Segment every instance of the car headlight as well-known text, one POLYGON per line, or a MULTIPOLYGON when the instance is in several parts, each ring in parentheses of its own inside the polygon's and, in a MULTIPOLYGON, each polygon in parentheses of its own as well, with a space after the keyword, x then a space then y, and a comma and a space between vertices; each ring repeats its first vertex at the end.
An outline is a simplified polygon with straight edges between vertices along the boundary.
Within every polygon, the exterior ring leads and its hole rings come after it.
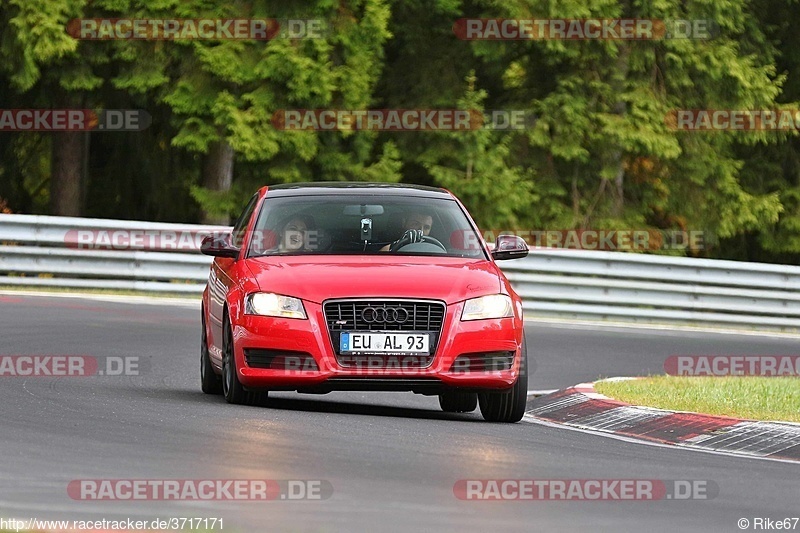
POLYGON ((502 294, 494 294, 472 299, 466 301, 463 310, 461 320, 464 321, 486 319, 493 319, 509 317, 513 317, 513 305, 510 297, 502 294))
POLYGON ((249 315, 256 315, 302 319, 306 319, 307 317, 301 300, 297 298, 270 293, 254 293, 248 295, 245 301, 245 313, 249 315))

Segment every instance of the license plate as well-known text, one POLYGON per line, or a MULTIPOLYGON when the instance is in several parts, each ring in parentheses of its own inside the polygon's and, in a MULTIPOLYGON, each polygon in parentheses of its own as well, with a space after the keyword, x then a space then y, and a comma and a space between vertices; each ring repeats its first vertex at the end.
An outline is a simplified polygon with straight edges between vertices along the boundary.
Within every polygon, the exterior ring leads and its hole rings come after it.
POLYGON ((340 336, 340 353, 358 353, 421 354, 430 354, 430 338, 428 334, 410 333, 364 333, 342 332, 340 336))

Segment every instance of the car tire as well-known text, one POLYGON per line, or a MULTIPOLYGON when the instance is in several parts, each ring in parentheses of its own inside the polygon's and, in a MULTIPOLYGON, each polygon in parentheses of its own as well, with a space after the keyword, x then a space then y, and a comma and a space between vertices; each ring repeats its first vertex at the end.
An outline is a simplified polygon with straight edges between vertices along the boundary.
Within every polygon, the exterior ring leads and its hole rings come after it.
POLYGON ((243 405, 263 406, 266 402, 268 398, 268 391, 247 391, 238 379, 233 340, 232 329, 226 313, 223 323, 223 353, 222 376, 222 393, 227 403, 243 405))
POLYGON ((231 326, 227 314, 223 321, 223 348, 222 381, 223 395, 227 403, 243 405, 253 405, 267 395, 264 393, 253 393, 246 390, 239 380, 236 365, 233 336, 231 326))
POLYGON ((518 377, 512 388, 508 391, 479 393, 478 396, 481 413, 485 421, 513 423, 521 420, 524 415, 526 406, 528 377, 527 372, 527 353, 526 344, 523 332, 523 340, 520 352, 520 369, 518 377))
POLYGON ((478 397, 477 393, 473 393, 456 391, 449 391, 439 395, 439 403, 442 411, 452 413, 466 413, 475 411, 478 405, 478 397))
POLYGON ((206 394, 222 394, 222 381, 220 376, 216 374, 210 361, 209 354, 204 310, 201 310, 201 324, 202 328, 201 339, 200 362, 201 388, 202 392, 206 394))

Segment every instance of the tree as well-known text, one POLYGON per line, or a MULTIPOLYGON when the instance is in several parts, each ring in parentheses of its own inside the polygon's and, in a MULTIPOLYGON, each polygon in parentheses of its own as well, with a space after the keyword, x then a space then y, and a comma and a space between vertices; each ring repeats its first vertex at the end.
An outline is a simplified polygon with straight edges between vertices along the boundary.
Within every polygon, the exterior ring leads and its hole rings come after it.
MULTIPOLYGON (((103 81, 91 73, 91 64, 99 57, 95 55, 82 56, 78 51, 78 42, 67 34, 65 30, 68 20, 81 16, 86 0, 0 0, 0 25, 3 45, 0 49, 0 68, 7 73, 13 88, 20 92, 31 91, 37 84, 41 95, 47 95, 53 108, 83 108, 86 101, 83 91, 95 90, 103 81)), ((81 214, 86 152, 88 148, 88 135, 84 132, 59 132, 52 134, 50 209, 52 214, 76 216, 81 214)))
MULTIPOLYGON (((430 140, 425 151, 419 156, 419 161, 430 173, 437 184, 452 191, 462 200, 481 228, 494 231, 516 229, 526 217, 526 212, 531 202, 536 200, 533 190, 533 172, 515 164, 511 154, 511 145, 515 132, 495 131, 483 126, 471 131, 435 132, 425 134, 430 140)), ((458 109, 483 113, 483 103, 487 96, 486 91, 476 89, 476 76, 472 73, 466 77, 466 95, 457 102, 458 109)))
MULTIPOLYGON (((365 107, 378 74, 383 43, 389 35, 386 29, 388 10, 380 0, 351 1, 335 5, 323 0, 299 7, 242 1, 213 6, 202 0, 181 1, 167 0, 154 7, 148 2, 133 0, 127 6, 136 18, 235 18, 322 19, 330 22, 331 31, 326 38, 297 40, 278 38, 269 41, 195 40, 168 42, 124 42, 120 57, 129 57, 132 65, 113 80, 116 87, 131 91, 156 91, 158 99, 169 105, 173 112, 178 130, 170 144, 203 156, 201 185, 193 187, 193 195, 203 208, 203 221, 225 223, 256 184, 241 183, 237 188, 233 178, 234 161, 237 156, 243 161, 270 165, 257 177, 260 186, 268 176, 278 182, 309 179, 314 169, 321 179, 336 179, 371 172, 365 162, 371 158, 371 137, 363 134, 300 132, 283 132, 272 127, 270 120, 275 111, 288 108, 365 107), (154 60, 147 66, 135 60, 141 54, 154 60)), ((385 146, 377 162, 378 168, 392 169, 393 147, 385 146)))

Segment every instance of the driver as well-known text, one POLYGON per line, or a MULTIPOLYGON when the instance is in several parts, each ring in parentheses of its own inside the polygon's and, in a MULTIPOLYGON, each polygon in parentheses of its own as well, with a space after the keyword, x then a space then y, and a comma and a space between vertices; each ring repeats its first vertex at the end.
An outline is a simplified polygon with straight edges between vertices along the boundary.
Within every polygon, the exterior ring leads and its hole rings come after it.
POLYGON ((402 221, 404 230, 403 236, 399 239, 390 244, 383 247, 380 251, 394 251, 408 244, 422 242, 424 236, 428 236, 431 232, 433 219, 432 215, 421 211, 413 211, 404 216, 402 221))

